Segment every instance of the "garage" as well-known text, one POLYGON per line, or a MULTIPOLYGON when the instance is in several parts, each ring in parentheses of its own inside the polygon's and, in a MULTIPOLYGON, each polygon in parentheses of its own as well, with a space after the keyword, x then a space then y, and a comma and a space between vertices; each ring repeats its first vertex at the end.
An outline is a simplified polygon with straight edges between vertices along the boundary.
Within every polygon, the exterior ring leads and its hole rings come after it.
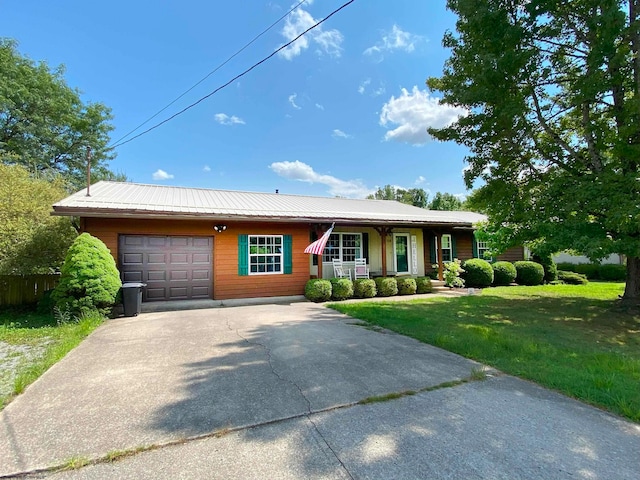
POLYGON ((119 267, 123 282, 141 282, 147 284, 143 292, 143 301, 158 301, 200 299, 209 299, 213 297, 212 265, 213 249, 213 237, 141 235, 119 235, 119 267))

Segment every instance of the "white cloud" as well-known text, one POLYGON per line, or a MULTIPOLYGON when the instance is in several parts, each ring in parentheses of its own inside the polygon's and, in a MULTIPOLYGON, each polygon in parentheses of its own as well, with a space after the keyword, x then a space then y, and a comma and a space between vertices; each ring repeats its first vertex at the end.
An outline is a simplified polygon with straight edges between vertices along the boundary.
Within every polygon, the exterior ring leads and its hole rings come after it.
POLYGON ((206 164, 203 168, 203 171, 206 172, 210 172, 211 170, 211 168, 207 165, 206 164))
POLYGON ((423 184, 426 180, 427 179, 423 176, 421 175, 419 176, 418 176, 414 183, 415 185, 419 185, 423 184))
POLYGON ((370 85, 372 79, 368 78, 363 81, 360 84, 358 88, 358 93, 360 94, 364 94, 367 86, 370 85))
POLYGON ((316 183, 328 186, 330 195, 355 198, 363 198, 375 191, 366 187, 361 180, 342 180, 330 175, 323 175, 315 172, 311 166, 297 160, 292 162, 286 161, 273 163, 268 167, 278 175, 287 179, 300 181, 312 184, 316 183))
POLYGON ((154 180, 164 180, 173 179, 175 175, 171 174, 170 174, 165 171, 161 169, 159 169, 151 175, 154 180))
POLYGON ((288 97, 288 101, 292 106, 294 108, 299 110, 303 107, 298 106, 295 101, 297 97, 297 93, 294 93, 288 97))
MULTIPOLYGON (((323 30, 323 24, 310 31, 285 49, 281 50, 278 54, 287 60, 291 60, 299 55, 313 43, 317 46, 316 52, 320 55, 326 54, 330 56, 337 57, 341 56, 342 49, 341 45, 344 38, 341 32, 337 29, 323 30)), ((298 8, 286 18, 284 26, 280 34, 289 42, 306 30, 318 22, 309 12, 301 8, 298 8)), ((313 2, 307 1, 307 5, 313 2)))
POLYGON ((394 23, 390 32, 384 32, 380 41, 373 46, 366 49, 363 53, 377 59, 378 61, 382 61, 385 52, 391 53, 398 50, 401 50, 409 53, 414 51, 416 44, 420 42, 423 38, 423 37, 404 31, 394 23))
POLYGON ((431 97, 426 90, 420 90, 415 85, 410 93, 405 89, 401 88, 401 95, 397 98, 392 96, 388 102, 383 105, 379 122, 382 127, 397 125, 397 127, 386 132, 384 139, 409 143, 415 145, 421 145, 427 143, 431 138, 427 132, 428 127, 441 128, 452 125, 458 118, 467 114, 465 109, 440 103, 440 99, 436 97, 431 97))
POLYGON ((215 121, 222 125, 245 124, 245 121, 235 115, 229 116, 224 113, 218 113, 214 115, 215 121))
POLYGON ((318 109, 323 111, 325 110, 324 106, 318 103, 315 104, 315 105, 318 109))
POLYGON ((332 133, 332 137, 337 138, 346 138, 344 139, 352 138, 352 135, 346 133, 341 130, 337 129, 334 129, 332 133))

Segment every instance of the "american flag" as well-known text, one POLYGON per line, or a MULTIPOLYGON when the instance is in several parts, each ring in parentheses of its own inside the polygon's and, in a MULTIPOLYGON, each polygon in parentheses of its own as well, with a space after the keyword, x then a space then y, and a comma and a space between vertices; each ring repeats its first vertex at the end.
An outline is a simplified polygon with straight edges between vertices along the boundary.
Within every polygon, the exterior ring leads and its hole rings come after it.
POLYGON ((324 234, 321 238, 315 241, 309 245, 305 248, 304 253, 312 254, 317 255, 322 255, 326 245, 327 241, 328 241, 334 227, 335 222, 324 234))

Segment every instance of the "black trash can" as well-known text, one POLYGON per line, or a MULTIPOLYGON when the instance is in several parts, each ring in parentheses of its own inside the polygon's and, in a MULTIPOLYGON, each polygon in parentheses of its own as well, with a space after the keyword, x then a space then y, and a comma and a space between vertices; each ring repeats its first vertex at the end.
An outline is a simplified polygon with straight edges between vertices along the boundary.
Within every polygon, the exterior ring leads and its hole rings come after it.
POLYGON ((146 286, 144 283, 130 282, 122 284, 122 296, 124 311, 124 315, 127 317, 137 316, 141 312, 142 294, 142 288, 146 286))

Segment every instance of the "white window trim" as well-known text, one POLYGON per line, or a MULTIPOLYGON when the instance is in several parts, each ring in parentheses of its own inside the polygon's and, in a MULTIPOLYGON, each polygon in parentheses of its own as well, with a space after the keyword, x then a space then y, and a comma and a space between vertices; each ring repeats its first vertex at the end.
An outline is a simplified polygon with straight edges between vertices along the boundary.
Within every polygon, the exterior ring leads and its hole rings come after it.
POLYGON ((450 238, 449 239, 449 247, 445 249, 442 245, 441 247, 443 264, 445 262, 453 261, 454 260, 453 256, 452 241, 452 235, 450 234, 441 234, 441 240, 443 246, 446 243, 442 240, 446 237, 450 238), (444 252, 448 250, 450 259, 445 261, 445 257, 444 252))
POLYGON ((393 233, 393 249, 394 269, 396 272, 396 274, 410 274, 411 272, 412 261, 411 248, 411 235, 408 233, 393 233), (398 271, 397 261, 396 240, 397 237, 405 237, 407 241, 407 271, 398 271))
POLYGON ((284 235, 274 235, 252 234, 248 234, 248 254, 247 261, 248 275, 279 275, 284 274, 284 235), (281 249, 280 253, 266 254, 251 254, 251 237, 256 238, 280 238, 280 245, 281 249), (252 264, 250 259, 253 257, 258 257, 261 256, 280 256, 280 271, 266 272, 252 272, 251 269, 252 264))
MULTIPOLYGON (((359 255, 355 258, 362 258, 363 252, 363 236, 362 232, 332 232, 332 235, 339 235, 339 243, 338 248, 339 252, 339 256, 338 258, 344 262, 348 263, 353 261, 344 261, 343 258, 344 253, 343 240, 343 235, 356 235, 360 237, 360 250, 359 255)), ((326 261, 323 254, 322 260, 324 264, 331 264, 333 260, 326 261)))
POLYGON ((488 246, 488 242, 484 241, 476 241, 476 246, 477 258, 487 260, 488 260, 492 257, 486 257, 484 256, 484 252, 488 252, 489 250, 488 246), (481 244, 484 244, 485 246, 481 248, 481 244))

